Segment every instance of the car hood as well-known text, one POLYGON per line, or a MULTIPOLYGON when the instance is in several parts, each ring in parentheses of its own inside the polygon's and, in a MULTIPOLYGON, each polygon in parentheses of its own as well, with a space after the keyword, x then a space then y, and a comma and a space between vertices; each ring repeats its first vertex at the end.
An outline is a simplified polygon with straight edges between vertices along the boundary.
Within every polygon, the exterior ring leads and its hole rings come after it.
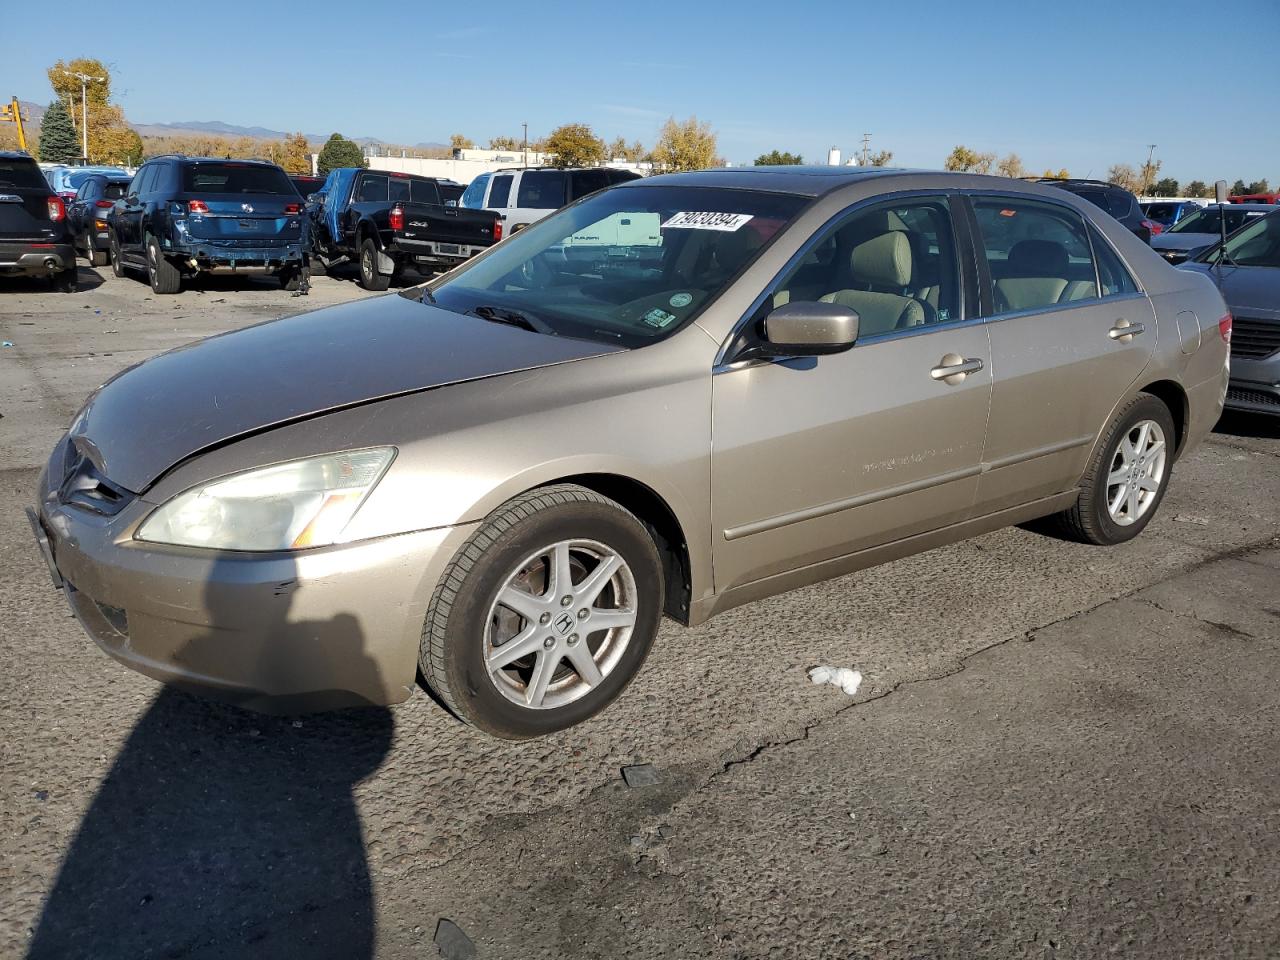
POLYGON ((1179 264, 1179 269, 1193 270, 1207 275, 1217 284, 1232 315, 1280 319, 1280 267, 1233 267, 1225 264, 1220 270, 1216 265, 1198 263, 1179 264))
POLYGON ((160 355, 128 369, 106 383, 90 398, 70 428, 70 440, 110 481, 133 492, 142 492, 173 466, 195 454, 243 436, 333 410, 438 387, 620 351, 615 345, 545 335, 456 313, 391 294, 273 321, 213 337, 160 355))
POLYGON ((1191 250, 1211 244, 1219 239, 1218 235, 1210 233, 1187 233, 1165 233, 1152 237, 1150 245, 1154 250, 1191 250))

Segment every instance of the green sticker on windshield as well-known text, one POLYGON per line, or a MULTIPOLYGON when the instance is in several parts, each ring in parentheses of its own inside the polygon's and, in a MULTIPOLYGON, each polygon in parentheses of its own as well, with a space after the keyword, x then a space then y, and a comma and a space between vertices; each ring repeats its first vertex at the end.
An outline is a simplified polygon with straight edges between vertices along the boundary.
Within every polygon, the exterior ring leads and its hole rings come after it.
POLYGON ((677 319, 676 316, 659 308, 655 308, 644 315, 643 319, 646 324, 661 329, 665 327, 677 319))

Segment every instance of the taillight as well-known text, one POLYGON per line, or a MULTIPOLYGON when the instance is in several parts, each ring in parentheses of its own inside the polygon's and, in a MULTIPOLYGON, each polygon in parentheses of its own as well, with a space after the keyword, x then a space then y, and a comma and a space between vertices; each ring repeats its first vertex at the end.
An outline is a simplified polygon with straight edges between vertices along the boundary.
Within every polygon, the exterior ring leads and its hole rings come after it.
POLYGON ((62 221, 65 217, 65 207, 62 198, 58 196, 52 196, 48 198, 47 210, 49 219, 54 222, 62 221))
POLYGON ((493 227, 493 237, 495 243, 501 240, 503 235, 503 226, 501 220, 496 220, 493 227))
POLYGON ((189 200, 187 203, 187 209, 189 214, 206 214, 210 211, 207 204, 204 200, 189 200))
POLYGON ((1149 220, 1143 220, 1141 224, 1147 228, 1153 237, 1162 233, 1164 228, 1163 225, 1157 222, 1149 220))
POLYGON ((1231 341, 1231 337, 1233 322, 1232 315, 1228 314, 1219 319, 1218 328, 1223 341, 1229 345, 1231 341))
POLYGON ((394 231, 402 231, 404 228, 404 214, 403 209, 399 206, 395 206, 390 212, 389 217, 390 229, 394 231))
POLYGON ((284 213, 287 215, 295 215, 300 213, 301 205, 297 203, 287 203, 284 207, 284 213))
POLYGON ((110 208, 114 206, 114 201, 105 199, 101 199, 95 202, 95 207, 100 208, 110 208))

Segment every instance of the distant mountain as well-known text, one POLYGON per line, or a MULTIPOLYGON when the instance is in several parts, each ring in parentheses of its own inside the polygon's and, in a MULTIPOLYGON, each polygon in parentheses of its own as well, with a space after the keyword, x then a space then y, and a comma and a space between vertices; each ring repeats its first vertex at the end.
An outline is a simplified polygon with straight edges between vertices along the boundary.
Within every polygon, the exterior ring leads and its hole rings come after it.
MULTIPOLYGON (((289 133, 258 126, 242 126, 214 120, 210 121, 187 121, 164 123, 129 123, 142 136, 161 136, 179 134, 201 133, 231 137, 247 137, 264 140, 281 140, 289 133)), ((24 100, 19 100, 26 124, 32 137, 37 135, 47 106, 24 100)), ((448 149, 448 144, 433 142, 413 144, 416 149, 448 149)), ((324 134, 306 133, 308 140, 315 144, 323 143, 331 135, 332 131, 324 134)), ((385 140, 369 137, 357 137, 352 139, 363 146, 371 144, 383 144, 385 140)))
MULTIPOLYGON (((289 132, 254 126, 242 126, 221 121, 183 121, 166 123, 130 123, 141 136, 160 136, 184 133, 203 133, 231 137, 250 137, 256 139, 283 139, 289 132)), ((370 137, 349 137, 355 142, 364 145, 385 143, 383 139, 370 137)), ((324 143, 333 131, 324 134, 306 133, 308 140, 314 143, 324 143)), ((418 149, 447 148, 448 144, 430 142, 415 144, 418 149)))

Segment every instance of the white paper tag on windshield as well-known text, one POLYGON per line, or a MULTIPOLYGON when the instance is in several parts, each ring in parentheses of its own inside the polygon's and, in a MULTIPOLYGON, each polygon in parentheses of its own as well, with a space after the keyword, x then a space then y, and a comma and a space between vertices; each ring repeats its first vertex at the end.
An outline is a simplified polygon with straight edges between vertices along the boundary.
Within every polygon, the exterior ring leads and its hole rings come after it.
POLYGON ((730 232, 736 231, 752 219, 753 215, 718 212, 679 212, 660 225, 664 228, 683 229, 697 229, 730 232))

